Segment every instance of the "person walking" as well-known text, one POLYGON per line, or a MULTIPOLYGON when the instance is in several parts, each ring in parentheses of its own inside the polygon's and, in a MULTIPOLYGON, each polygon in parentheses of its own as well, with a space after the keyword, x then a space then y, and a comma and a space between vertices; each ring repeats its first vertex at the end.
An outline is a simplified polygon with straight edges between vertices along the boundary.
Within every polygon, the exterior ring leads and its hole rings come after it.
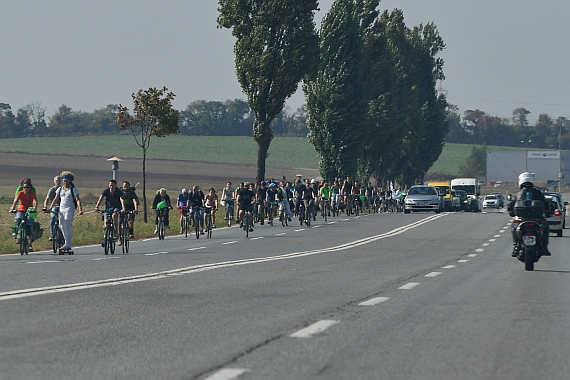
POLYGON ((65 242, 64 247, 60 248, 63 250, 71 250, 72 246, 72 225, 74 218, 76 208, 79 209, 79 215, 83 215, 83 209, 78 190, 73 184, 74 176, 72 172, 65 171, 60 174, 62 181, 62 186, 56 190, 56 194, 49 208, 52 209, 59 203, 59 212, 60 226, 65 242))

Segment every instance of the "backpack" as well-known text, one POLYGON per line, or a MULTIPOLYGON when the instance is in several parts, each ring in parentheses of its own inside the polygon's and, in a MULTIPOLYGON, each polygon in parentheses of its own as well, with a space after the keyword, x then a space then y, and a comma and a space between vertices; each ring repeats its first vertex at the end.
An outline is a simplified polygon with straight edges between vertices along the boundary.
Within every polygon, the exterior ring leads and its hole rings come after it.
MULTIPOLYGON (((73 193, 73 189, 76 187, 72 184, 71 183, 70 189, 73 201, 76 210, 78 206, 76 198, 73 193)), ((61 188, 60 186, 58 196, 59 194, 61 198, 61 188)))

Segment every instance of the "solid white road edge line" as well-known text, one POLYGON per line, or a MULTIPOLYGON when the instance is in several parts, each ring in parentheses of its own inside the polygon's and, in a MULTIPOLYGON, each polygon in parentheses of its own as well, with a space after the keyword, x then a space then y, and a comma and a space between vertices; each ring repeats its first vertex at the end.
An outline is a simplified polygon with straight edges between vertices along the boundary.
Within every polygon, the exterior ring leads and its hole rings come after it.
MULTIPOLYGON (((296 252, 281 255, 213 263, 197 265, 183 268, 178 268, 155 273, 151 273, 120 278, 98 280, 89 282, 68 284, 37 288, 25 289, 4 292, 0 292, 0 301, 5 300, 75 290, 111 286, 124 283, 146 281, 165 278, 171 274, 183 274, 198 273, 211 270, 237 266, 253 264, 304 257, 341 251, 372 243, 379 240, 399 235, 403 233, 448 215, 443 213, 427 217, 418 221, 394 229, 385 233, 360 239, 358 240, 327 248, 296 252)), ((233 243, 229 242, 224 244, 233 243)))

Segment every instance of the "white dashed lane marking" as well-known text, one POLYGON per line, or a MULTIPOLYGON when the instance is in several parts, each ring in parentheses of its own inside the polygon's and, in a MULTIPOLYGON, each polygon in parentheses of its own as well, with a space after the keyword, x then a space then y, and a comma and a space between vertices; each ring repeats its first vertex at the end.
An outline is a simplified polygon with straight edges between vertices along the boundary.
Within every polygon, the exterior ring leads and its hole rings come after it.
POLYGON ((237 243, 239 241, 232 241, 223 243, 221 244, 226 245, 237 243))
POLYGON ((322 320, 313 324, 290 335, 290 337, 299 338, 310 338, 324 331, 338 323, 340 321, 330 320, 322 320))
POLYGON ((409 290, 414 288, 421 284, 419 283, 412 282, 407 284, 406 284, 398 288, 399 289, 405 290, 409 290))
POLYGON ((442 272, 432 272, 427 274, 426 273, 425 277, 434 277, 438 276, 442 274, 442 272))
POLYGON ((448 266, 444 266, 443 269, 451 269, 457 267, 454 265, 446 265, 448 266))
POLYGON ((232 380, 236 379, 242 375, 243 374, 249 372, 249 370, 247 369, 235 368, 226 368, 228 369, 223 369, 216 372, 210 376, 205 379, 206 380, 232 380))
POLYGON ((376 297, 369 300, 363 302, 358 305, 362 306, 373 306, 389 300, 391 298, 385 297, 376 297))

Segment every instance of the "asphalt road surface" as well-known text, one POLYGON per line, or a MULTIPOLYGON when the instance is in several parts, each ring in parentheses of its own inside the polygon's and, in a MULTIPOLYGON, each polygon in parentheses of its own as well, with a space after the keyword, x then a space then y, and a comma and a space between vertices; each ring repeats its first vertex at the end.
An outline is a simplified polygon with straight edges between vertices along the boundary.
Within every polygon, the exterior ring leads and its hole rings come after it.
POLYGON ((570 257, 568 229, 561 238, 550 236, 551 257, 542 257, 532 272, 525 272, 523 264, 511 256, 510 218, 503 212, 463 213, 382 214, 332 218, 326 223, 320 218, 309 227, 258 226, 248 239, 239 227, 215 229, 212 239, 177 236, 161 241, 154 239, 132 242, 130 254, 104 255, 102 246, 77 247, 73 256, 61 256, 46 252, 0 256, 0 379, 471 379, 569 379, 570 369, 570 257))

